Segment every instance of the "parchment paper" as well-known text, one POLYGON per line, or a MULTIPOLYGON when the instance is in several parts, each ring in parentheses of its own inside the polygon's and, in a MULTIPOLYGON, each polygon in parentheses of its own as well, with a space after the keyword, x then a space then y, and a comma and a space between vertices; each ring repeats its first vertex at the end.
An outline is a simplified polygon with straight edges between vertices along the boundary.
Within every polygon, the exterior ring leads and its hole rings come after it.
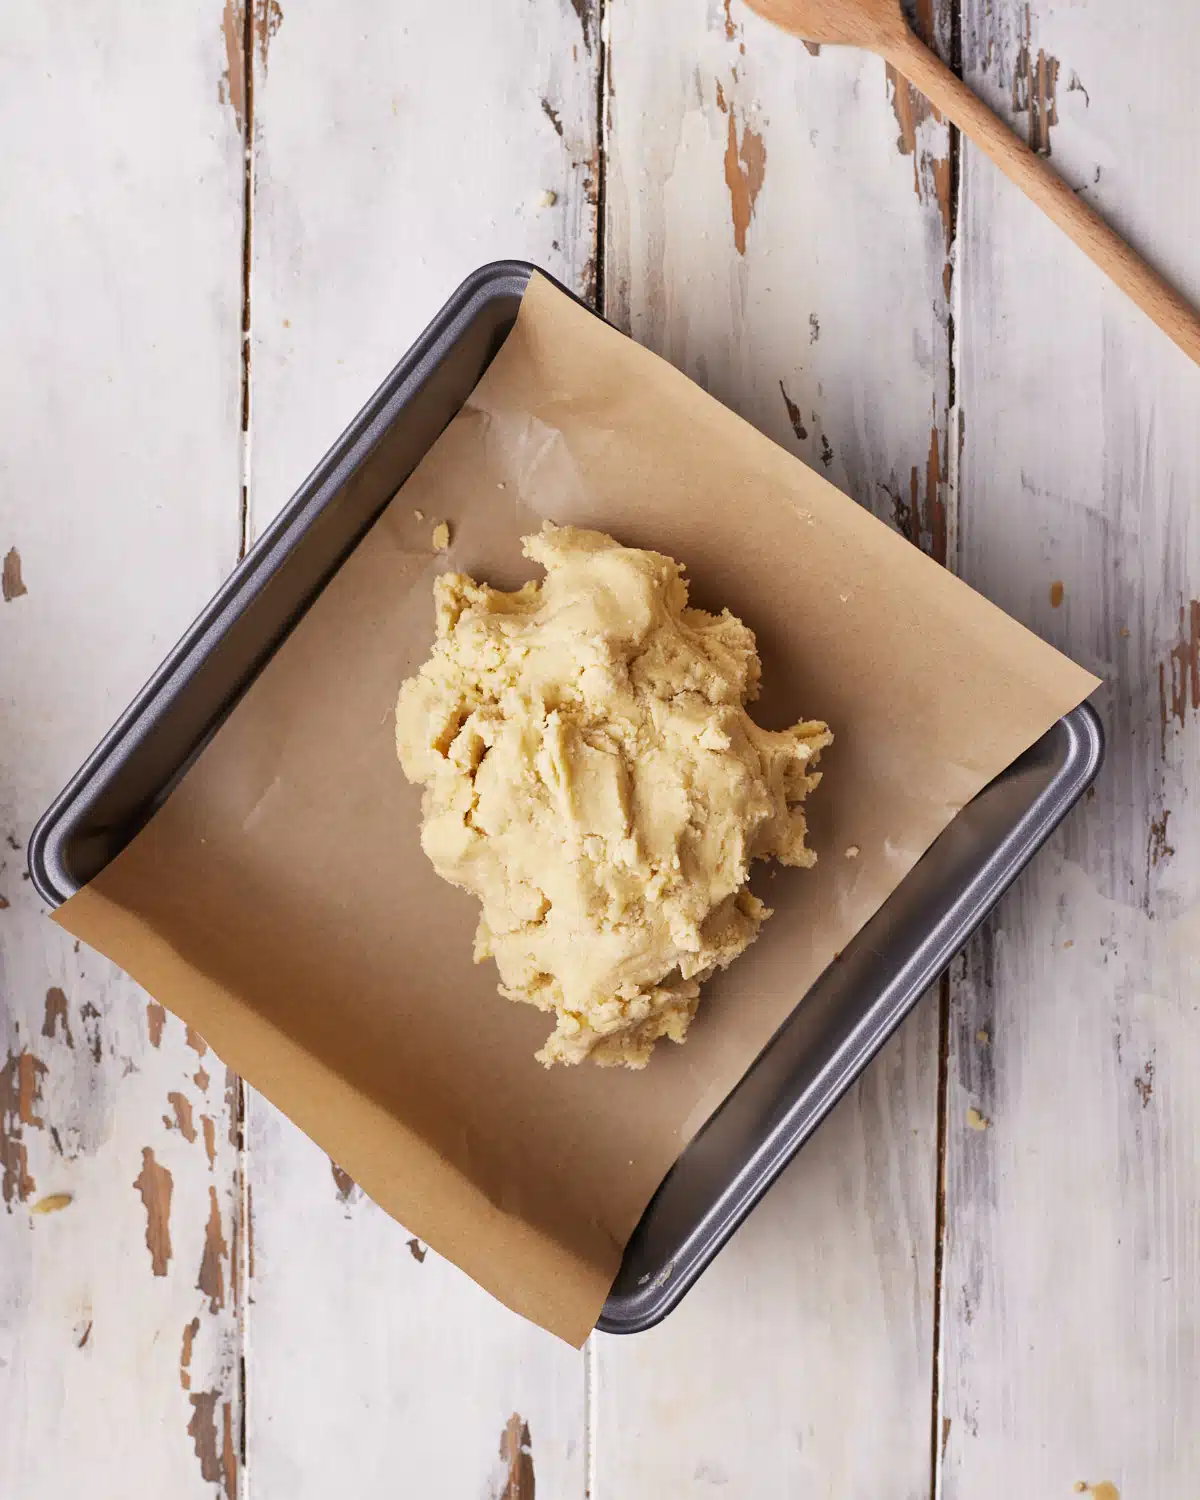
POLYGON ((880 905, 963 804, 1096 686, 1094 681, 672 369, 535 277, 513 331, 477 390, 149 825, 99 877, 58 911, 59 924, 116 960, 304 1129, 389 1212, 512 1307, 577 1345, 593 1326, 633 1226, 665 1171, 831 959, 880 905), (433 638, 431 583, 438 570, 458 568, 508 588, 532 575, 518 542, 544 518, 602 528, 625 542, 669 552, 688 566, 696 604, 733 609, 757 631, 766 692, 755 712, 769 726, 822 716, 837 734, 808 807, 819 866, 755 882, 775 912, 755 946, 709 986, 685 1047, 661 1043, 646 1072, 541 1068, 533 1059, 549 1018, 499 998, 494 967, 470 962, 476 902, 438 880, 418 847, 419 794, 406 783, 394 755, 392 714, 399 682, 423 661, 433 638), (433 519, 452 524, 449 555, 431 549, 433 519))

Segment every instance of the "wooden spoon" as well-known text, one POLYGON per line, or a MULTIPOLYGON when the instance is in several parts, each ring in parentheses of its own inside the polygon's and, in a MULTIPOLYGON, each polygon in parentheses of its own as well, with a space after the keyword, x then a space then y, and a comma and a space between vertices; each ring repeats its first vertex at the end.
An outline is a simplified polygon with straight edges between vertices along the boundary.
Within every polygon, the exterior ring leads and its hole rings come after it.
POLYGON ((1200 318, 1188 302, 1157 274, 1090 208, 911 31, 896 0, 746 0, 750 7, 768 20, 812 43, 852 44, 876 52, 916 86, 947 116, 1091 258, 1192 360, 1200 364, 1200 318))

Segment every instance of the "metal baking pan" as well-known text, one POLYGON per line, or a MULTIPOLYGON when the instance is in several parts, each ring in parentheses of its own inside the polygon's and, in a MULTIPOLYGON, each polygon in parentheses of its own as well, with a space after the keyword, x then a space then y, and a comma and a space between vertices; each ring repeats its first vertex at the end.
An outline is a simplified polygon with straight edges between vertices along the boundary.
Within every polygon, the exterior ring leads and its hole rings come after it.
MULTIPOLYGON (((740 1082, 672 1168, 640 1219, 598 1324, 606 1332, 635 1332, 649 1327, 671 1310, 1093 780, 1103 755, 1100 721, 1086 705, 1067 716, 962 811, 863 930, 813 986, 740 1082)), ((29 842, 29 871, 47 905, 57 907, 112 860, 161 804, 262 668, 465 401, 512 327, 533 266, 507 261, 482 268, 463 284, 250 552, 37 825, 29 842)))

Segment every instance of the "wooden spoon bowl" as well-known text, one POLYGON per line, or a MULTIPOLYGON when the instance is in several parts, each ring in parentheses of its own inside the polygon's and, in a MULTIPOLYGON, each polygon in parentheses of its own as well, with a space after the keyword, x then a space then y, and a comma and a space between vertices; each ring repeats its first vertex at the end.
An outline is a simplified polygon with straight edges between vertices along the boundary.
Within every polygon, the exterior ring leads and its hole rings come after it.
POLYGON ((880 54, 923 93, 1006 173, 1192 360, 1200 364, 1200 318, 1190 304, 1122 240, 1044 161, 982 102, 909 28, 897 0, 746 0, 751 9, 783 29, 813 43, 854 45, 880 54))
POLYGON ((878 52, 901 39, 908 28, 897 0, 747 0, 749 7, 774 24, 811 42, 825 44, 847 44, 878 52))

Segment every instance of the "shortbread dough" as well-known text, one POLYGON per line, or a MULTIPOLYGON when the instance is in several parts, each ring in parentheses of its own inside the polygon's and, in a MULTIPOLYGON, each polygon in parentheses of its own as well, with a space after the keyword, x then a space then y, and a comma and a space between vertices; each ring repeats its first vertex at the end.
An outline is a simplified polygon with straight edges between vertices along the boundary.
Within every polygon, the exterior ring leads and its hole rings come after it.
POLYGON ((753 632, 726 609, 719 617, 690 607, 680 564, 660 553, 626 547, 600 532, 548 525, 523 541, 525 555, 545 568, 545 579, 506 594, 456 572, 439 576, 434 585, 437 640, 430 659, 400 690, 396 716, 397 750, 406 777, 424 787, 421 844, 439 875, 481 899, 474 958, 496 960, 502 995, 556 1013, 556 1027, 537 1057, 541 1062, 644 1066, 657 1039, 684 1040, 704 980, 744 952, 771 911, 747 888, 751 860, 770 856, 787 865, 812 866, 802 802, 820 778, 813 765, 832 737, 822 722, 803 722, 777 733, 759 728, 742 706, 757 696, 760 667, 753 632))

